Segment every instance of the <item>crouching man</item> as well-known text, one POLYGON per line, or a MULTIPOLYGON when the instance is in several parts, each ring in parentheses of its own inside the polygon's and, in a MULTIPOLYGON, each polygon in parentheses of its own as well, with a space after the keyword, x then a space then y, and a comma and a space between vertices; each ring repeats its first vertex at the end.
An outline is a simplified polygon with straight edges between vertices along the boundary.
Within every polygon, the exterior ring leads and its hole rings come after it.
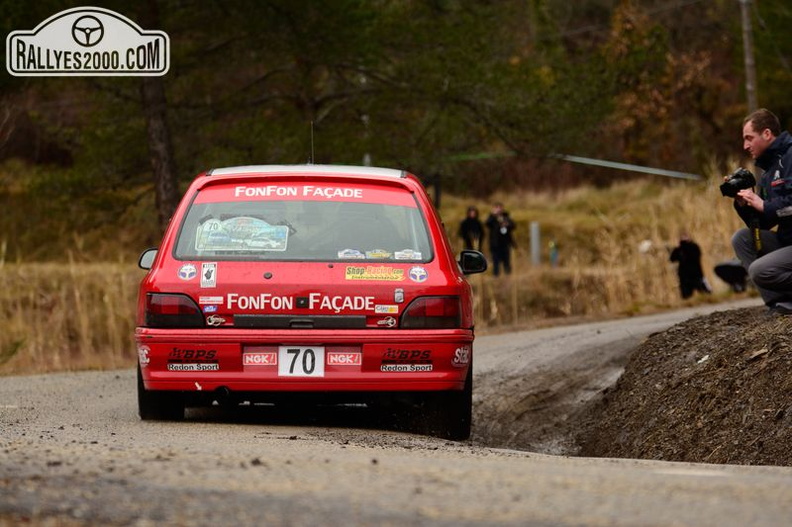
POLYGON ((782 315, 792 315, 792 136, 786 131, 782 132, 779 120, 774 114, 766 109, 760 109, 747 116, 743 123, 743 147, 753 158, 757 167, 763 171, 758 180, 756 190, 745 188, 737 192, 734 201, 735 210, 748 226, 737 231, 732 238, 732 244, 736 254, 763 298, 771 313, 782 315))

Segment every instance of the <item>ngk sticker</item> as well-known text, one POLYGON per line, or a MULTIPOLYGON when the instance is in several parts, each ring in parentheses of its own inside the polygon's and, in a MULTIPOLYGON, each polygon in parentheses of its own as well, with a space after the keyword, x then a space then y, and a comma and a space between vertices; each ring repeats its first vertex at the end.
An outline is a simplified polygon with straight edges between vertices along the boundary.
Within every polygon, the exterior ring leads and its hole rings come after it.
POLYGON ((327 365, 332 366, 360 366, 362 363, 362 353, 356 352, 343 352, 327 351, 327 365))
POLYGON ((243 354, 243 366, 275 366, 278 362, 276 352, 257 352, 253 353, 247 353, 243 354))

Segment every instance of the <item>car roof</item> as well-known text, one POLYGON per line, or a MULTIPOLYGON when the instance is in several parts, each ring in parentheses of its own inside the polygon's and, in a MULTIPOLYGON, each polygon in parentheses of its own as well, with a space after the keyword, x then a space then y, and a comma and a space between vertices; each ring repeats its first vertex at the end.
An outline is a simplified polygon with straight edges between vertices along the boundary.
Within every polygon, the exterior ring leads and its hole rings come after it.
POLYGON ((407 172, 402 170, 386 168, 353 166, 337 165, 254 165, 219 168, 212 169, 207 172, 206 176, 223 175, 262 174, 296 174, 319 175, 344 175, 375 176, 393 178, 407 178, 407 172))

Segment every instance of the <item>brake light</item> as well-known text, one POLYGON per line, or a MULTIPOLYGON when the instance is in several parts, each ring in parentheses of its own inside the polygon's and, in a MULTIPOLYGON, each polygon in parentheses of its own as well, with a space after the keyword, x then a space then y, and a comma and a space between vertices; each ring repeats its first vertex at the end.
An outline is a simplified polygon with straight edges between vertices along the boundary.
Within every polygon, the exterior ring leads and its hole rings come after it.
POLYGON ((205 326, 203 314, 197 304, 188 296, 180 294, 150 293, 146 297, 145 325, 149 327, 166 328, 193 328, 205 326))
POLYGON ((461 306, 459 296, 438 296, 436 297, 420 297, 411 302, 402 315, 400 327, 414 329, 444 329, 459 328, 461 324, 461 306))

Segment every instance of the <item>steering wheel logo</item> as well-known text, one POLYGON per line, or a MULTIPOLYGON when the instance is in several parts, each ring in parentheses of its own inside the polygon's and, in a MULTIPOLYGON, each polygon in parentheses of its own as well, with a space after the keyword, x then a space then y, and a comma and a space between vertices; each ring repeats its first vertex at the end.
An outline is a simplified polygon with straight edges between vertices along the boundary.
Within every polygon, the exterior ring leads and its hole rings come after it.
POLYGON ((72 26, 72 35, 75 41, 80 45, 84 47, 93 47, 101 41, 104 35, 104 27, 100 20, 94 16, 86 15, 77 19, 72 26))

